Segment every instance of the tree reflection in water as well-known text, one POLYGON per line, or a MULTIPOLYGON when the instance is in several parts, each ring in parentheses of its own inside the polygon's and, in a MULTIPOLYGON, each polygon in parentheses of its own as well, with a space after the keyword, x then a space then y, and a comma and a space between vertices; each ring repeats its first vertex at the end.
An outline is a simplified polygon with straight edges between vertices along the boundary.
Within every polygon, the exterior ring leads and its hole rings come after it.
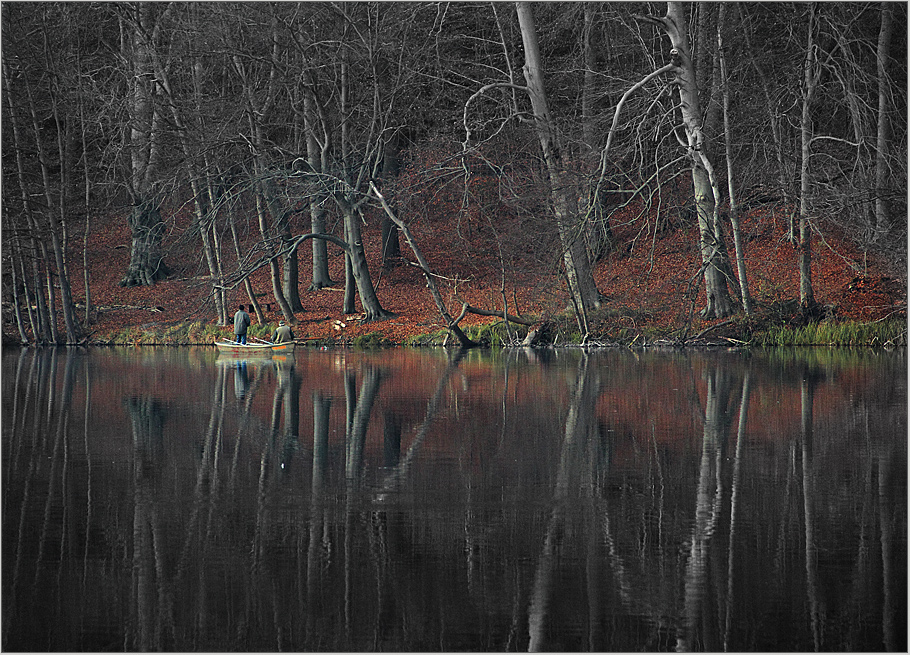
POLYGON ((651 353, 560 351, 444 354, 408 351, 300 353, 294 361, 219 361, 204 349, 96 351, 16 350, 3 353, 3 647, 8 650, 763 650, 905 650, 906 644, 906 361, 904 353, 651 353))

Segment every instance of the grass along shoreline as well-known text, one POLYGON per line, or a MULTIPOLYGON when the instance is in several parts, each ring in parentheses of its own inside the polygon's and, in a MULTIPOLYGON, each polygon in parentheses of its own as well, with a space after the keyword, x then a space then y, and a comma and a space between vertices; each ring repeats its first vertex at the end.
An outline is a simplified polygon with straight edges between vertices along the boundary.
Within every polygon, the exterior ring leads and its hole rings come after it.
MULTIPOLYGON (((784 323, 769 323, 744 317, 715 324, 695 335, 682 327, 664 328, 649 326, 637 328, 615 325, 601 325, 584 343, 575 323, 565 318, 547 323, 540 328, 538 338, 534 345, 543 347, 576 346, 632 347, 722 345, 736 347, 820 346, 869 347, 907 346, 907 320, 901 316, 892 316, 885 319, 868 322, 826 320, 800 325, 784 323)), ((92 335, 84 345, 211 345, 218 340, 232 340, 231 328, 199 321, 162 325, 133 326, 108 334, 92 335)), ((431 347, 455 345, 455 341, 444 328, 433 332, 413 335, 402 342, 394 342, 378 330, 355 336, 300 337, 297 342, 312 346, 350 346, 364 349, 382 347, 431 347)), ((467 336, 483 347, 508 347, 521 345, 528 332, 528 327, 503 324, 502 320, 489 323, 463 327, 467 336)), ((248 336, 251 341, 258 339, 269 340, 278 323, 254 324, 249 328, 248 336)))

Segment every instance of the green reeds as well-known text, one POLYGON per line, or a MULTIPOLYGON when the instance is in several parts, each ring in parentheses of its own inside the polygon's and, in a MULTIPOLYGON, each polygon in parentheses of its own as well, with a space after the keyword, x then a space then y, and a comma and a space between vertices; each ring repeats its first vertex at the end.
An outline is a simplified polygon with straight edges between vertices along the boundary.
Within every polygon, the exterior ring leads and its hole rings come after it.
POLYGON ((889 320, 866 323, 822 321, 801 326, 772 326, 763 331, 754 334, 751 345, 766 346, 869 346, 906 345, 907 323, 902 319, 887 319, 889 320))
POLYGON ((521 340, 527 332, 527 328, 520 326, 513 326, 509 335, 509 329, 503 321, 497 321, 492 323, 468 326, 464 328, 464 334, 473 341, 483 346, 494 347, 501 347, 509 343, 511 338, 521 340))

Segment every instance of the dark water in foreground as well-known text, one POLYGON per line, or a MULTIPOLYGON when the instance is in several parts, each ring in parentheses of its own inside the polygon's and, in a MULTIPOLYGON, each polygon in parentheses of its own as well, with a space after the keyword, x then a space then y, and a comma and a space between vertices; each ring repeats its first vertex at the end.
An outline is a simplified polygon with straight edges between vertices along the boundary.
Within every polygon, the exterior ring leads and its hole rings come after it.
POLYGON ((460 361, 441 351, 302 352, 292 361, 219 361, 212 349, 152 348, 82 351, 2 351, 2 646, 4 650, 353 651, 701 650, 718 651, 907 650, 907 353, 807 350, 766 353, 469 353, 460 361))

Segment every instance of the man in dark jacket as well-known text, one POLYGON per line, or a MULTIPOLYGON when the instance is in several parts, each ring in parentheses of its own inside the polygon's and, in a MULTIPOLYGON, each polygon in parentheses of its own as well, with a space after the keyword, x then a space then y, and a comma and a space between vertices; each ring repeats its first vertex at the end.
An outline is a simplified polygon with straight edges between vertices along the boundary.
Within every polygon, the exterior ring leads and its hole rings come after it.
POLYGON ((272 341, 275 343, 283 343, 293 341, 295 337, 290 327, 286 325, 284 321, 280 321, 278 327, 272 336, 272 341))
POLYGON ((244 305, 241 304, 238 311, 234 314, 234 325, 235 341, 236 343, 245 344, 247 343, 247 330, 251 321, 250 316, 244 309, 244 305))

